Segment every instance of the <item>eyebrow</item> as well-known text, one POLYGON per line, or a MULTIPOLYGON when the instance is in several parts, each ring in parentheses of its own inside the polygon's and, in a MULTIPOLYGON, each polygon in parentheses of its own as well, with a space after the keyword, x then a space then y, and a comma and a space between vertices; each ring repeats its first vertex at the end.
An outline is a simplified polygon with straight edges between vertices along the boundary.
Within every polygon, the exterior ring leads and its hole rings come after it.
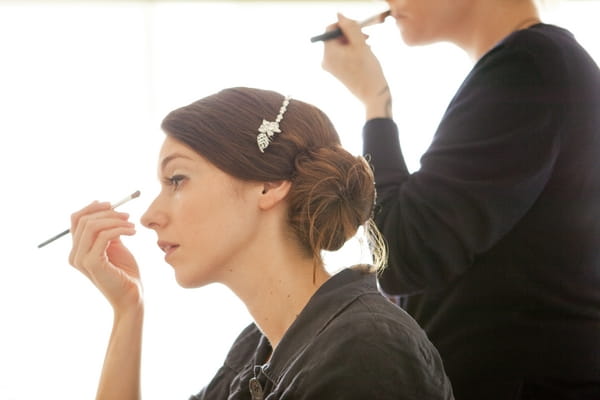
POLYGON ((171 161, 177 158, 181 158, 189 160, 193 160, 189 157, 178 153, 174 153, 164 158, 161 162, 161 170, 164 170, 167 164, 171 161))

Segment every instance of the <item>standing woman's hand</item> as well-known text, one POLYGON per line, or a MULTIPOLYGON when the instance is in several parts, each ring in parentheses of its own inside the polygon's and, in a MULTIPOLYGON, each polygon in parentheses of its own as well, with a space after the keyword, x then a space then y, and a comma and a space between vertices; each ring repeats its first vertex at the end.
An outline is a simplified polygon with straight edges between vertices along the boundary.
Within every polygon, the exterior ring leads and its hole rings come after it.
POLYGON ((342 30, 343 34, 340 38, 326 41, 324 45, 324 52, 322 67, 333 75, 343 84, 362 102, 366 109, 366 119, 379 118, 391 118, 391 96, 388 85, 379 62, 366 42, 367 36, 363 34, 359 25, 356 21, 346 18, 338 13, 338 23, 329 27, 331 29, 337 26, 342 30))
POLYGON ((125 235, 130 236, 136 233, 134 225, 128 221, 128 214, 114 211, 109 203, 94 202, 71 216, 71 230, 73 241, 73 245, 69 258, 70 264, 86 275, 103 294, 111 304, 116 312, 125 312, 131 307, 138 307, 142 301, 142 288, 138 266, 133 256, 120 240, 120 236, 125 235))

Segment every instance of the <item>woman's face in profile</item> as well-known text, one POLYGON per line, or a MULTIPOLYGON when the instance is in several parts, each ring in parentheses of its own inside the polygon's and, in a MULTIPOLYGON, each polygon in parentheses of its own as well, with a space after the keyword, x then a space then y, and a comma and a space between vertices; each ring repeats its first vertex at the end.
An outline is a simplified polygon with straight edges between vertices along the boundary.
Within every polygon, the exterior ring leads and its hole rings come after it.
POLYGON ((178 283, 183 287, 196 287, 215 282, 227 282, 244 262, 248 249, 255 240, 258 223, 259 210, 254 201, 262 191, 261 185, 255 182, 241 181, 223 172, 186 145, 172 138, 167 135, 160 152, 158 170, 158 175, 161 182, 161 191, 142 217, 143 225, 156 231, 158 238, 158 246, 165 252, 165 261, 173 267, 178 283))

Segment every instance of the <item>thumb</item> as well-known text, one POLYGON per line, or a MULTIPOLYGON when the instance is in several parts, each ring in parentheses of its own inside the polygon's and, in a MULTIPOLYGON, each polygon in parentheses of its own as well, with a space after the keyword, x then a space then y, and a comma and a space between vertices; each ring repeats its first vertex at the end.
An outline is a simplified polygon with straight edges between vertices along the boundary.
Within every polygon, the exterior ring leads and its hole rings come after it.
POLYGON ((338 26, 341 30, 349 43, 352 44, 360 43, 365 41, 365 35, 362 33, 361 28, 358 22, 354 20, 346 18, 343 14, 339 13, 337 14, 338 20, 338 26))

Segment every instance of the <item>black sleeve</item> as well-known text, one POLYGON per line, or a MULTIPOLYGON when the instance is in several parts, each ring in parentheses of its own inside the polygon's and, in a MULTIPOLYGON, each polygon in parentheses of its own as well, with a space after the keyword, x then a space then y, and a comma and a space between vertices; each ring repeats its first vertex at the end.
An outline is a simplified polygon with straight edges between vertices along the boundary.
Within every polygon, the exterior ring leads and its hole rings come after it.
POLYGON ((524 48, 498 48, 478 63, 453 100, 441 122, 431 145, 421 159, 421 169, 409 175, 400 151, 397 127, 391 120, 379 119, 368 121, 364 128, 364 153, 373 166, 378 196, 375 219, 389 246, 389 262, 380 279, 381 287, 390 294, 411 294, 445 284, 461 275, 472 265, 474 258, 498 242, 529 209, 543 190, 556 160, 560 144, 561 116, 561 91, 554 79, 544 72, 543 64, 524 48))

